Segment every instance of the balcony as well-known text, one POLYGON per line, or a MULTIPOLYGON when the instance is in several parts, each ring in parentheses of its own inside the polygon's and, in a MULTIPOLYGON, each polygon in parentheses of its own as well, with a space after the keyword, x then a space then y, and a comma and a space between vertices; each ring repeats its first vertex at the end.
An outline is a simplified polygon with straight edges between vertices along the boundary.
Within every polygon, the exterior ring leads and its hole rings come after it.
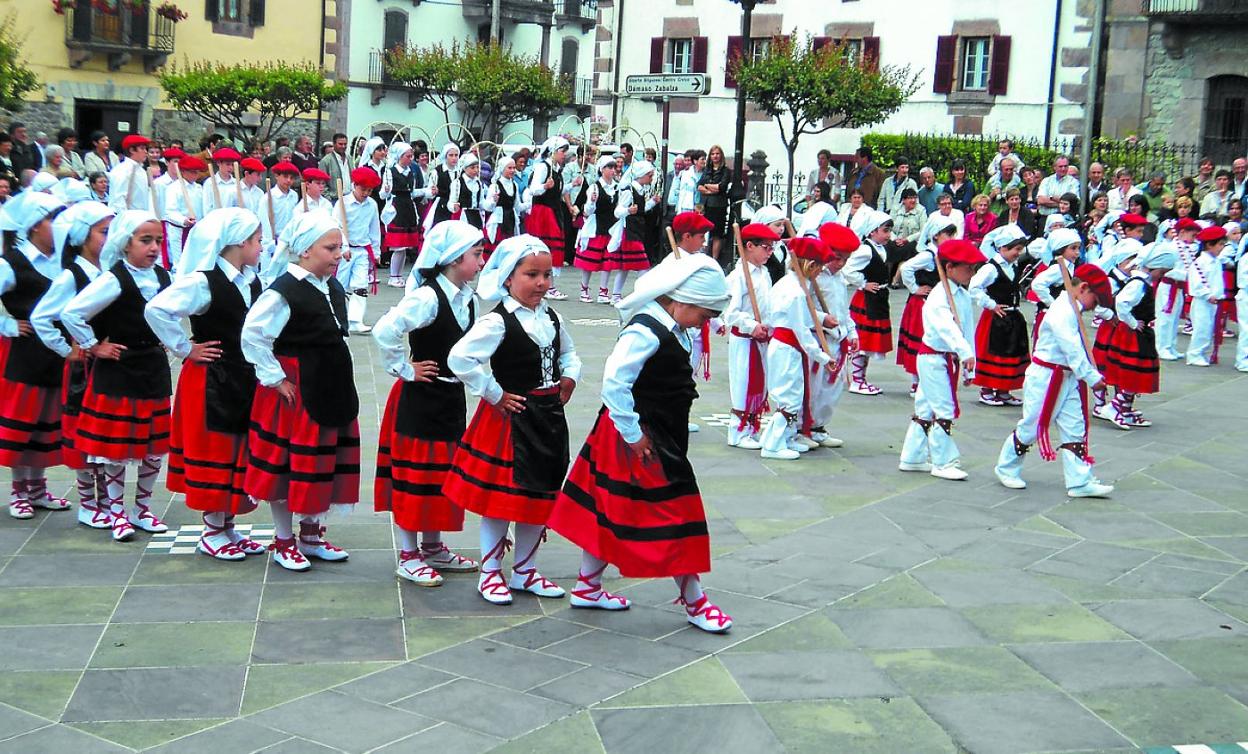
POLYGON ((371 101, 374 106, 381 102, 387 91, 408 91, 409 106, 415 108, 419 103, 419 99, 401 82, 396 80, 386 71, 385 64, 386 50, 375 49, 370 51, 369 55, 368 76, 367 80, 371 90, 371 101))
POLYGON ((581 26, 581 33, 586 33, 593 29, 597 22, 597 0, 555 0, 556 6, 555 21, 556 27, 561 29, 565 26, 575 24, 581 26))
POLYGON ((1145 15, 1174 24, 1199 24, 1248 23, 1248 0, 1143 0, 1142 11, 1145 15))
MULTIPOLYGON (((518 23, 530 23, 546 26, 554 24, 553 17, 556 7, 552 0, 501 0, 501 20, 505 22, 518 23)), ((492 0, 462 0, 463 15, 466 20, 477 24, 490 22, 492 11, 492 0)), ((565 1, 559 0, 561 4, 565 1)))
POLYGON ((98 53, 106 55, 109 70, 117 71, 136 57, 141 58, 146 72, 151 73, 163 65, 174 50, 174 22, 157 14, 154 7, 134 12, 119 4, 116 11, 111 13, 93 8, 87 0, 81 0, 77 7, 65 8, 66 30, 65 44, 69 50, 70 67, 77 68, 98 53))

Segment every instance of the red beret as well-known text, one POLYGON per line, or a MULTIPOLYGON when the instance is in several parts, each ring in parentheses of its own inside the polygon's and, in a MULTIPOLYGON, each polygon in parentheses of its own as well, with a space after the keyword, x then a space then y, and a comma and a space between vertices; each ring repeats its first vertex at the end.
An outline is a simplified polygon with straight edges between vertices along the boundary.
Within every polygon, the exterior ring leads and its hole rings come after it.
POLYGON ((365 166, 357 168, 351 171, 350 178, 352 184, 359 185, 371 190, 381 185, 381 179, 373 169, 365 166))
POLYGON ((757 223, 752 223, 745 226, 741 231, 742 241, 769 242, 780 241, 780 236, 768 225, 757 223))
POLYGON ((206 171, 208 167, 206 162, 198 157, 193 155, 187 155, 180 158, 178 165, 180 170, 187 170, 206 171))
POLYGON ((830 222, 822 225, 819 229, 819 238, 835 255, 850 255, 861 246, 861 241, 856 233, 846 226, 835 222, 830 222))
POLYGON ((678 237, 682 234, 696 234, 709 232, 715 226, 705 216, 696 212, 689 211, 678 214, 673 218, 672 225, 673 233, 678 237))
POLYGON ((1074 271, 1074 277, 1088 284, 1095 294, 1100 305, 1106 308, 1112 308, 1114 304, 1114 299, 1107 274, 1097 265, 1085 263, 1077 267, 1074 271))
POLYGON ((1201 230, 1196 237, 1197 240, 1203 243, 1215 242, 1226 238, 1228 234, 1222 226, 1214 225, 1201 230))
POLYGON ((1133 227, 1146 225, 1148 222, 1147 218, 1136 213, 1125 213, 1116 221, 1124 226, 1133 227))
POLYGON ((937 252, 940 259, 949 263, 972 264, 986 263, 987 259, 977 246, 970 242, 960 239, 949 239, 939 245, 937 252))
POLYGON ((133 134, 124 137, 122 141, 122 150, 125 151, 135 147, 150 145, 151 142, 148 138, 139 134, 133 134))
POLYGON ((172 159, 181 159, 186 157, 187 153, 181 149, 176 147, 170 147, 163 150, 162 157, 167 160, 172 159))
POLYGON ((1174 227, 1176 231, 1194 230, 1198 231, 1202 230, 1200 224, 1190 217, 1184 217, 1177 221, 1174 227))
POLYGON ((302 179, 305 181, 322 181, 327 183, 329 180, 329 175, 323 171, 317 168, 307 168, 302 173, 302 179))
POLYGON ((798 258, 825 264, 832 259, 832 252, 821 240, 811 237, 800 237, 788 240, 787 245, 790 252, 798 258))
POLYGON ((241 168, 245 171, 256 172, 265 172, 267 169, 263 162, 258 159, 249 157, 242 160, 240 163, 241 168))
POLYGON ((215 162, 232 162, 241 160, 241 155, 234 149, 227 147, 222 147, 212 154, 212 160, 215 162))
POLYGON ((299 175, 299 170, 291 161, 279 161, 270 169, 273 174, 284 174, 299 175))

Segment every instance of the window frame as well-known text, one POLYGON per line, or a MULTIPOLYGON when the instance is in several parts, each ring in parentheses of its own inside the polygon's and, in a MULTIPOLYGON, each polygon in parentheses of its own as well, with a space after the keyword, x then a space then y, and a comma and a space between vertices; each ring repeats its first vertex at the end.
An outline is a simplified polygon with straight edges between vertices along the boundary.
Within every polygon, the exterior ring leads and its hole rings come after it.
POLYGON ((217 20, 224 23, 243 23, 248 20, 244 11, 244 0, 213 0, 217 5, 218 12, 217 16, 217 20), (228 12, 231 5, 233 8, 233 13, 228 12))
POLYGON ((666 48, 664 58, 664 73, 677 74, 693 74, 694 52, 694 38, 690 37, 669 38, 666 48), (677 68, 678 52, 683 52, 684 68, 677 68))
POLYGON ((992 69, 992 36, 960 36, 958 61, 957 90, 966 92, 987 93, 989 89, 992 69), (982 54, 976 55, 979 65, 975 71, 971 71, 972 57, 972 47, 982 45, 982 54), (968 85, 968 78, 973 74, 979 79, 979 85, 968 85))

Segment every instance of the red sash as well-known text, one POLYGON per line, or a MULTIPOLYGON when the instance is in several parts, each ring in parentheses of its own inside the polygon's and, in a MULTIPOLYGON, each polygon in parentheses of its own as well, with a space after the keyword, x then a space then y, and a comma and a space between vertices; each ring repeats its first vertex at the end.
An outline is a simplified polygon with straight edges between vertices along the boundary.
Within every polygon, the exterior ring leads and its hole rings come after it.
POLYGON ((759 414, 767 411, 767 398, 765 369, 760 342, 754 339, 748 334, 733 326, 730 333, 734 336, 747 339, 749 343, 749 350, 748 373, 745 406, 738 430, 743 430, 747 424, 752 425, 756 431, 760 422, 759 414))
POLYGON ((1181 285, 1176 281, 1163 277, 1158 281, 1158 287, 1163 283, 1168 284, 1169 288, 1166 302, 1163 308, 1163 312, 1168 314, 1173 312, 1176 301, 1181 288, 1186 291, 1186 282, 1181 285))
POLYGON ((700 362, 705 380, 709 380, 711 376, 710 366, 711 340, 710 325, 709 320, 702 325, 700 336, 702 348, 700 362))
MULTIPOLYGON (((1051 443, 1050 428, 1059 394, 1067 372, 1071 371, 1068 366, 1050 363, 1033 356, 1032 363, 1051 370, 1051 375, 1037 422, 1037 440, 1042 459, 1052 461, 1056 459, 1057 454, 1051 443)), ((1080 382, 1078 388, 1085 424, 1083 440, 1084 446, 1088 448, 1088 426, 1089 418, 1088 393, 1086 384, 1080 382)), ((1093 456, 1085 453, 1085 460, 1090 464, 1094 462, 1093 456)))
POLYGON ((925 342, 921 342, 916 355, 934 355, 943 357, 950 385, 950 389, 954 405, 954 419, 960 418, 960 405, 958 395, 958 382, 960 378, 960 360, 956 353, 936 351, 929 347, 925 342))
POLYGON ((772 337, 778 341, 790 346, 801 356, 802 362, 803 388, 803 398, 802 405, 803 415, 801 429, 802 434, 808 434, 813 426, 813 419, 811 414, 810 401, 811 394, 809 378, 811 372, 809 359, 795 332, 789 328, 773 328, 772 337))

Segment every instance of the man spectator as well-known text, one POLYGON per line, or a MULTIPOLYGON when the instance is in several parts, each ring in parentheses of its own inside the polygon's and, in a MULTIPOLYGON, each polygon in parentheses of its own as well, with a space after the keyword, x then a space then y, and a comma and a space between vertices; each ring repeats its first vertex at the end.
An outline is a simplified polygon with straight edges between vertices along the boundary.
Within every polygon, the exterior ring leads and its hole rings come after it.
POLYGON ((0 177, 7 178, 9 182, 11 192, 14 193, 13 189, 16 185, 19 172, 16 168, 12 154, 14 145, 12 139, 7 132, 0 131, 0 177))
MULTIPOLYGON (((634 147, 629 143, 625 142, 620 145, 620 149, 618 156, 622 161, 619 168, 619 182, 621 186, 627 186, 629 181, 631 181, 631 169, 634 158, 634 147)), ((686 156, 690 153, 686 151, 686 156)))
POLYGON ((1232 174, 1229 170, 1222 169, 1215 172, 1214 182, 1215 188, 1206 195, 1200 206, 1199 215, 1201 219, 1211 220, 1218 223, 1224 222, 1224 218, 1229 214, 1229 203, 1234 197, 1231 187, 1232 174))
POLYGON ((1201 158, 1197 174, 1194 178, 1196 187, 1193 196, 1194 201, 1198 207, 1207 194, 1214 189, 1215 177, 1214 179, 1215 163, 1211 157, 1206 156, 1201 158))
POLYGON ((1149 181, 1137 187, 1138 192, 1146 198, 1149 204, 1148 220, 1154 223, 1158 221, 1157 212, 1165 206, 1171 205, 1174 197, 1170 190, 1165 186, 1165 174, 1159 171, 1155 171, 1150 176, 1149 181))
POLYGON ((289 147, 290 139, 287 137, 278 137, 274 143, 274 148, 270 154, 266 155, 263 161, 266 167, 271 169, 279 160, 279 154, 284 148, 289 154, 290 150, 289 147))
POLYGON ((1088 173, 1087 193, 1084 198, 1085 206, 1089 202, 1092 197, 1099 193, 1106 193, 1110 190, 1111 186, 1105 179, 1105 169, 1103 163, 1095 162, 1089 166, 1088 173))
POLYGON ((1001 139, 998 144, 998 151, 991 162, 987 172, 989 179, 1002 171, 1001 162, 1007 158, 1015 164, 1016 171, 1025 165, 1020 156, 1013 151, 1014 147, 1011 139, 1001 139))
POLYGON ((885 179, 883 171, 873 163, 873 154, 870 148, 864 146, 855 151, 855 167, 846 178, 846 189, 852 189, 856 188, 862 190, 864 203, 872 207, 876 207, 879 200, 879 195, 885 179))
POLYGON ((225 140, 224 136, 218 133, 213 133, 200 140, 201 153, 196 155, 212 166, 212 154, 216 152, 222 145, 225 140))
POLYGON ((1248 193, 1248 161, 1244 158, 1237 158, 1232 163, 1232 180, 1230 189, 1234 198, 1244 199, 1248 193))
POLYGON ((1070 163, 1067 157, 1059 155, 1053 161, 1053 174, 1045 178, 1040 184, 1037 199, 1040 215, 1045 216, 1050 215, 1057 211, 1059 200, 1062 195, 1069 193, 1078 195, 1079 189, 1078 179, 1069 174, 1070 163))
POLYGON ((1125 168, 1118 168, 1114 174, 1115 187, 1108 192, 1108 211, 1116 211, 1127 212, 1130 198, 1141 191, 1134 185, 1132 172, 1125 168))
POLYGON ((37 153, 40 160, 40 168, 46 167, 47 160, 45 153, 45 149, 49 144, 49 138, 46 132, 39 131, 34 134, 33 147, 37 153))
POLYGON ((902 156, 895 160, 895 173, 885 180, 880 191, 880 210, 887 213, 892 214, 895 209, 901 206, 901 194, 908 189, 913 190, 917 194, 918 187, 914 179, 909 176, 910 166, 908 158, 902 156))
POLYGON ((664 217, 665 225, 670 225, 670 220, 676 213, 676 207, 679 191, 679 178, 682 172, 689 166, 685 154, 679 153, 673 156, 672 169, 667 172, 663 185, 666 187, 665 192, 664 217))
POLYGON ((4 204, 8 201, 12 194, 12 183, 10 177, 0 175, 0 205, 4 204))
POLYGON ((993 214, 999 214, 1005 207, 1005 192, 1011 188, 1018 188, 1022 186, 1022 180, 1012 159, 1004 157, 999 164, 999 171, 988 180, 988 196, 990 200, 993 214))
POLYGON ((64 164, 74 171, 76 178, 81 179, 85 177, 86 173, 82 157, 78 151, 78 137, 73 128, 62 128, 57 133, 57 143, 65 152, 64 164))
POLYGON ((313 142, 310 136, 306 135, 300 135, 295 142, 295 149, 290 161, 299 169, 300 173, 310 168, 319 168, 319 161, 314 152, 313 142))
POLYGON ((831 189, 831 196, 827 199, 834 206, 838 203, 842 192, 842 178, 839 171, 831 166, 832 154, 828 149, 820 149, 817 155, 818 167, 810 173, 807 183, 806 195, 809 200, 816 184, 820 182, 826 182, 831 189))
POLYGON ((935 173, 933 169, 925 166, 919 170, 920 186, 917 190, 918 203, 928 215, 937 210, 939 196, 944 193, 944 185, 937 182, 935 173))
POLYGON ((12 122, 8 131, 13 143, 11 157, 15 171, 20 175, 21 171, 28 169, 37 171, 42 168, 42 156, 28 140, 28 134, 26 126, 20 122, 12 122))
POLYGON ((336 201, 338 197, 338 187, 341 183, 345 190, 349 189, 351 168, 347 153, 348 137, 342 133, 337 133, 333 135, 332 150, 322 158, 319 164, 319 168, 331 177, 324 195, 332 201, 336 201))

